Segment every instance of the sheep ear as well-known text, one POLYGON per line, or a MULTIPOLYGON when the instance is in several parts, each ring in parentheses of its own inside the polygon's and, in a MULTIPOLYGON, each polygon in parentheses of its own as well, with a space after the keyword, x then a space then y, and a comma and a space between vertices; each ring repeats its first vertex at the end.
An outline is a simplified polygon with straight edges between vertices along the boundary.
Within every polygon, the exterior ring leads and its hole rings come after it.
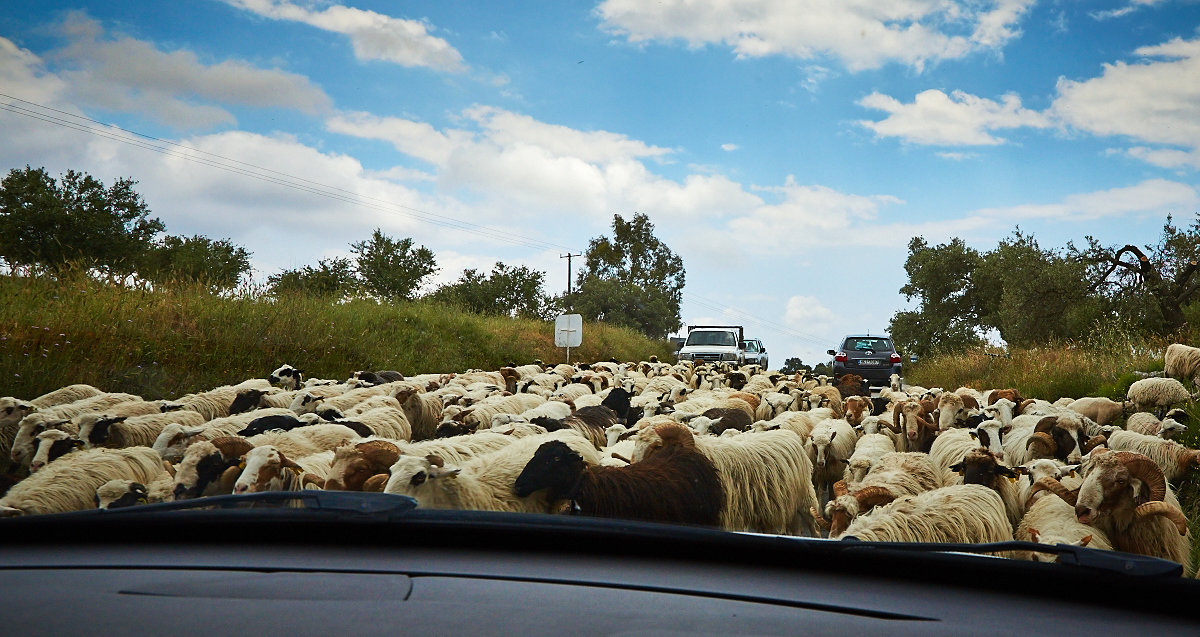
POLYGON ((456 476, 461 472, 462 468, 447 468, 435 466, 430 468, 428 472, 429 478, 433 479, 447 477, 452 477, 456 476))
POLYGON ((1033 528, 1029 528, 1028 530, 1030 534, 1032 541, 1036 543, 1040 534, 1038 530, 1033 528))
POLYGON ((1142 480, 1135 478, 1131 477, 1130 481, 1130 485, 1133 490, 1133 496, 1136 500, 1140 495, 1140 493, 1143 488, 1144 484, 1142 480))
POLYGON ((978 436, 976 431, 971 431, 970 430, 969 435, 972 439, 978 439, 978 436))
POLYGON ((953 471, 960 475, 964 475, 963 462, 958 463, 950 466, 949 470, 953 471))
POLYGON ((1014 467, 1013 470, 1016 474, 1023 475, 1030 475, 1029 467, 1023 466, 1014 467))
POLYGON ((1094 536, 1090 534, 1085 536, 1075 543, 1077 546, 1086 547, 1090 543, 1094 536))

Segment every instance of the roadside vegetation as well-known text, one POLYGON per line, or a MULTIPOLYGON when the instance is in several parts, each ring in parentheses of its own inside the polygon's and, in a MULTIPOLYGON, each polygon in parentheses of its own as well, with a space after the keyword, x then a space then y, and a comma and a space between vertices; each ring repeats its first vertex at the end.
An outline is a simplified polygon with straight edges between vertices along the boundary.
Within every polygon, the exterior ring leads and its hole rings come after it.
MULTIPOLYGON (((176 396, 252 377, 264 377, 281 364, 293 364, 315 377, 342 378, 357 369, 395 369, 407 374, 463 371, 470 368, 495 369, 512 362, 523 364, 539 359, 549 364, 564 361, 565 349, 554 347, 552 322, 536 319, 481 315, 435 301, 381 302, 363 299, 341 301, 301 294, 271 296, 249 287, 217 295, 198 283, 163 284, 148 290, 109 284, 81 274, 56 277, 0 276, 0 380, 0 395, 33 397, 71 383, 88 383, 106 390, 136 393, 148 399, 176 396)), ((655 354, 667 360, 672 350, 668 341, 650 339, 631 329, 585 321, 583 347, 571 349, 571 360, 641 359, 655 354)))

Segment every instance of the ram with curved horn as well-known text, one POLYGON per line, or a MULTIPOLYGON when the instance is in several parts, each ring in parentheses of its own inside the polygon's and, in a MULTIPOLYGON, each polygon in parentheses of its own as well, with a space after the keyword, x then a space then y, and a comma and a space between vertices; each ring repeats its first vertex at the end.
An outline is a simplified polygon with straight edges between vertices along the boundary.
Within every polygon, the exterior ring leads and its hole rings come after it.
POLYGON ((876 507, 889 503, 897 497, 922 493, 943 486, 941 472, 933 463, 927 454, 914 452, 890 452, 882 455, 867 474, 854 493, 850 492, 844 480, 833 485, 834 498, 825 506, 828 519, 829 537, 840 535, 856 517, 876 507))
MULTIPOLYGON (((1190 537, 1186 519, 1160 468, 1151 458, 1140 454, 1123 451, 1110 451, 1092 457, 1084 466, 1084 478, 1074 502, 1077 521, 1100 529, 1110 540, 1116 550, 1168 559, 1183 564, 1185 575, 1191 576, 1194 568, 1190 563, 1190 537)), ((1070 504, 1069 491, 1055 487, 1053 478, 1043 478, 1038 484, 1061 496, 1070 504)))
POLYGON ((903 446, 905 451, 928 452, 938 431, 937 424, 929 417, 921 403, 915 400, 909 400, 898 404, 893 413, 891 429, 898 433, 903 432, 903 437, 897 447, 903 446))

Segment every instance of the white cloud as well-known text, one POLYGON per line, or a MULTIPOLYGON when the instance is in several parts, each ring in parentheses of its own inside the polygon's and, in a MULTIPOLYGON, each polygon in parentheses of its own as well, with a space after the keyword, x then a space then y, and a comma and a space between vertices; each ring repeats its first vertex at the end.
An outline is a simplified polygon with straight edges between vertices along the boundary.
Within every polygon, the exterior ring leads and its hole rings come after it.
POLYGON ((183 50, 164 52, 151 43, 123 36, 108 39, 100 23, 80 12, 73 12, 61 23, 61 32, 68 40, 68 45, 48 55, 63 66, 57 74, 73 98, 105 109, 142 114, 176 128, 205 128, 234 122, 234 116, 222 106, 230 104, 264 108, 270 107, 295 109, 315 114, 330 107, 330 98, 305 77, 276 69, 258 69, 238 60, 228 60, 211 65, 201 63, 194 52, 183 50))
POLYGON ((977 2, 942 0, 908 0, 904 2, 866 3, 837 0, 755 0, 735 3, 724 0, 666 0, 649 4, 640 0, 605 0, 595 9, 607 29, 633 43, 679 39, 694 48, 716 43, 730 46, 740 58, 780 55, 806 60, 834 57, 852 71, 871 69, 892 62, 908 65, 920 71, 926 63, 959 58, 979 50, 996 50, 1020 34, 1016 27, 1035 0, 996 0, 977 2))
POLYGON ((945 159, 956 161, 961 161, 973 158, 978 155, 974 153, 950 152, 938 152, 936 155, 945 159))
POLYGON ((40 104, 58 103, 67 87, 61 79, 45 70, 43 62, 38 56, 27 50, 19 47, 10 40, 0 37, 0 92, 40 104))
POLYGON ((300 22, 324 30, 349 36, 356 56, 359 60, 382 60, 410 67, 426 67, 441 71, 458 72, 465 70, 461 54, 446 41, 429 33, 430 25, 420 21, 396 18, 371 11, 352 8, 340 5, 333 5, 321 11, 313 11, 284 0, 223 0, 230 5, 270 19, 300 22))
POLYGON ((737 144, 730 143, 726 143, 719 146, 723 151, 730 152, 737 150, 740 148, 737 144))
POLYGON ((939 90, 931 89, 918 93, 912 103, 904 104, 892 97, 877 93, 870 94, 857 102, 862 107, 887 112, 889 116, 880 121, 862 120, 858 124, 873 131, 878 138, 895 137, 910 143, 925 145, 958 146, 998 145, 1004 143, 1005 139, 994 136, 992 132, 1001 129, 1013 129, 1022 127, 1045 128, 1052 124, 1045 114, 1022 108, 1020 98, 1014 94, 1005 94, 998 102, 956 90, 949 95, 939 90))
POLYGON ((1128 149, 1125 153, 1132 157, 1158 167, 1171 169, 1184 168, 1200 169, 1200 149, 1189 151, 1185 151, 1173 149, 1154 149, 1140 146, 1128 149))
POLYGON ((1164 214, 1192 209, 1200 203, 1200 195, 1194 186, 1163 179, 1150 179, 1131 186, 1117 187, 1105 190, 1069 195, 1060 202, 1048 204, 1032 204, 1000 208, 988 208, 975 211, 972 215, 990 218, 1010 224, 1027 219, 1042 219, 1060 221, 1089 221, 1101 218, 1123 217, 1132 214, 1147 213, 1164 214))
MULTIPOLYGON (((1130 64, 1121 61, 1104 65, 1103 73, 1098 77, 1080 81, 1060 78, 1057 84, 1058 94, 1050 110, 1055 117, 1079 130, 1102 136, 1123 136, 1144 143, 1183 147, 1194 153, 1200 149, 1200 39, 1186 40, 1177 38, 1160 45, 1140 48, 1134 52, 1146 61, 1130 64)), ((1144 149, 1129 154, 1163 166, 1164 154, 1144 149)))
POLYGON ((541 122, 527 116, 488 106, 474 106, 460 113, 461 128, 438 129, 428 123, 400 118, 383 118, 364 113, 345 113, 327 120, 328 131, 391 143, 398 151, 436 166, 438 187, 446 191, 466 191, 509 206, 511 215, 527 216, 541 212, 579 214, 606 218, 615 211, 643 211, 656 216, 717 216, 758 203, 759 199, 725 176, 693 174, 674 182, 650 171, 645 162, 666 160, 674 151, 605 131, 583 131, 560 125, 541 122))
POLYGON ((837 321, 838 317, 833 311, 823 305, 816 297, 810 296, 797 295, 789 298, 786 304, 783 320, 787 326, 817 332, 823 331, 833 326, 837 321))
POLYGON ((1103 21, 1126 16, 1141 8, 1160 4, 1162 0, 1133 0, 1130 4, 1116 9, 1100 11, 1093 11, 1088 13, 1089 16, 1098 21, 1103 21))

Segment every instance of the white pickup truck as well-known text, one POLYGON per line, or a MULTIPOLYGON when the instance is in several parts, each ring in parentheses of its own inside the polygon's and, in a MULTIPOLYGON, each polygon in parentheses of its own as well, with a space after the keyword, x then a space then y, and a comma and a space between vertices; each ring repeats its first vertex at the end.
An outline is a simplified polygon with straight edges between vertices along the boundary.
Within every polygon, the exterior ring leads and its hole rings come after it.
POLYGON ((744 334, 742 326, 688 326, 688 337, 676 356, 680 362, 686 360, 712 362, 721 361, 737 365, 745 364, 744 334))

